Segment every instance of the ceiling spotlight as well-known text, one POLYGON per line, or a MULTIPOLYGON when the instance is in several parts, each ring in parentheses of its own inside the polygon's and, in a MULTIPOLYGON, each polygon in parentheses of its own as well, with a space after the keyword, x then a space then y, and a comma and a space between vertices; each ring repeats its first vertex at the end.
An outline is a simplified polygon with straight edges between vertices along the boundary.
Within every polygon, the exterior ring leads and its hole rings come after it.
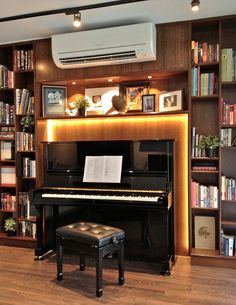
POLYGON ((76 12, 74 15, 74 19, 73 24, 75 27, 80 27, 81 25, 81 13, 80 12, 76 12))
POLYGON ((198 11, 199 10, 200 0, 193 0, 191 1, 192 11, 198 11))

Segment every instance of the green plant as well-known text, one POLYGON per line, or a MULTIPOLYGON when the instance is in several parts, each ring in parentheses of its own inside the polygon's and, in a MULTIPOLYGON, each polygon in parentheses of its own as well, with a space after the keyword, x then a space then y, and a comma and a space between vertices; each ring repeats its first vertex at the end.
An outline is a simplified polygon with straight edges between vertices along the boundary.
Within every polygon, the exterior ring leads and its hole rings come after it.
POLYGON ((83 97, 77 97, 73 103, 74 104, 74 108, 79 109, 84 107, 85 108, 89 107, 89 103, 88 100, 83 97))
POLYGON ((9 232, 7 231, 15 232, 16 230, 16 224, 17 224, 15 219, 11 217, 10 217, 6 219, 4 225, 4 226, 5 231, 9 232))
POLYGON ((34 119, 31 115, 27 114, 29 115, 22 117, 20 123, 22 127, 22 129, 24 132, 28 129, 27 128, 33 127, 31 126, 34 126, 34 119))
POLYGON ((209 149, 209 148, 213 149, 217 148, 220 144, 220 141, 218 136, 203 136, 201 140, 200 139, 199 147, 201 148, 205 148, 209 149))

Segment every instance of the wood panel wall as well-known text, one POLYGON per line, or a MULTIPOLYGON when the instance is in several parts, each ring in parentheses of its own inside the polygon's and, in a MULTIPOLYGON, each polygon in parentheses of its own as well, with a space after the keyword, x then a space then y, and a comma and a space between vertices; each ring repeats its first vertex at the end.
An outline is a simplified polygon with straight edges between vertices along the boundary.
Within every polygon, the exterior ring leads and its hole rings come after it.
POLYGON ((143 63, 138 63, 76 69, 67 69, 63 70, 56 67, 52 59, 50 38, 35 42, 35 115, 38 119, 36 132, 37 140, 36 146, 37 154, 37 169, 38 177, 37 186, 40 187, 43 183, 43 154, 41 141, 56 141, 98 140, 121 139, 176 139, 175 168, 175 218, 176 250, 177 254, 187 255, 189 250, 188 245, 188 201, 187 170, 188 164, 187 149, 188 141, 187 136, 188 120, 186 115, 182 114, 176 116, 168 115, 146 115, 115 117, 110 117, 75 119, 48 120, 40 118, 41 114, 41 84, 68 84, 72 80, 84 80, 83 87, 88 80, 91 88, 91 79, 95 85, 109 77, 116 77, 121 80, 142 80, 149 73, 154 73, 156 78, 152 82, 152 86, 156 87, 160 86, 161 90, 171 90, 179 87, 185 89, 185 100, 187 103, 188 97, 188 72, 189 66, 190 34, 190 26, 189 22, 180 22, 167 24, 157 25, 157 57, 156 61, 143 63))

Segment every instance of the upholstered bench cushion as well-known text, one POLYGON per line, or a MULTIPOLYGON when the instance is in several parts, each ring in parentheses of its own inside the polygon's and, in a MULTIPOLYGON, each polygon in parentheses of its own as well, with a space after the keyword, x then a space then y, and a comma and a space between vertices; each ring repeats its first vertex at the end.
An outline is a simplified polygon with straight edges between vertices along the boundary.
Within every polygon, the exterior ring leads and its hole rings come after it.
POLYGON ((124 239, 125 235, 124 231, 118 228, 113 227, 101 224, 94 223, 90 222, 77 222, 72 224, 60 227, 56 230, 56 235, 66 239, 75 241, 81 243, 101 247, 113 243, 114 239, 118 241, 124 239))

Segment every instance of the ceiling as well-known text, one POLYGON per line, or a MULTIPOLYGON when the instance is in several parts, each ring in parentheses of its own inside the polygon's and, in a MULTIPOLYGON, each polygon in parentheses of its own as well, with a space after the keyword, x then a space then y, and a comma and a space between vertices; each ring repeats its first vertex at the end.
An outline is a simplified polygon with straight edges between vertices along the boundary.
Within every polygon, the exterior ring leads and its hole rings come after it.
MULTIPOLYGON (((192 13, 190 5, 191 0, 146 0, 148 1, 119 5, 115 6, 82 11, 82 26, 80 30, 86 30, 105 27, 153 21, 155 24, 184 20, 198 19, 210 17, 236 14, 236 0, 200 0, 200 10, 192 13)), ((61 14, 37 17, 26 19, 4 22, 0 23, 0 44, 4 44, 21 41, 25 41, 46 38, 54 34, 79 31, 73 27, 72 22, 73 16, 61 14)), ((43 11, 87 5, 108 2, 112 2, 107 0, 45 0, 35 1, 29 0, 1 0, 1 5, 0 18, 43 11)))

